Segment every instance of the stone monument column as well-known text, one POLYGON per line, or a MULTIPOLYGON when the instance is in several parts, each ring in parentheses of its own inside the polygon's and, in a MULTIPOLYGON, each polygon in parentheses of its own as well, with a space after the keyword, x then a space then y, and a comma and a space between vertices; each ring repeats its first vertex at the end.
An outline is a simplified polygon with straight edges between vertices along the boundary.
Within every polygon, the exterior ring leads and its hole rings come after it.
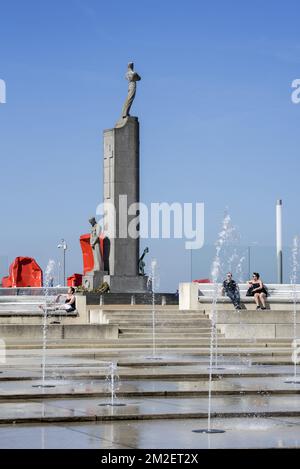
POLYGON ((139 233, 136 231, 136 239, 132 238, 128 236, 128 226, 131 221, 138 216, 137 210, 133 215, 127 216, 129 207, 133 204, 139 203, 139 123, 137 117, 128 117, 124 122, 124 126, 104 131, 104 204, 112 204, 115 208, 115 220, 104 218, 104 227, 108 227, 109 223, 114 223, 114 227, 110 226, 109 231, 114 233, 114 237, 110 237, 108 232, 110 243, 109 270, 110 275, 117 275, 138 276, 139 248, 139 233))
POLYGON ((107 211, 104 217, 104 230, 109 239, 110 246, 109 251, 109 275, 104 278, 109 284, 112 292, 144 292, 147 288, 147 277, 139 274, 139 251, 140 247, 139 238, 138 213, 138 205, 128 215, 128 209, 134 204, 139 204, 140 198, 140 177, 139 173, 140 167, 139 122, 137 117, 130 116, 129 112, 136 93, 136 82, 142 78, 133 70, 133 63, 129 63, 126 78, 129 82, 128 96, 123 107, 121 117, 113 129, 104 130, 104 206, 112 205, 115 209, 115 215, 114 219, 108 216, 107 211), (130 235, 127 229, 131 226, 130 235), (113 232, 113 237, 109 234, 113 232))

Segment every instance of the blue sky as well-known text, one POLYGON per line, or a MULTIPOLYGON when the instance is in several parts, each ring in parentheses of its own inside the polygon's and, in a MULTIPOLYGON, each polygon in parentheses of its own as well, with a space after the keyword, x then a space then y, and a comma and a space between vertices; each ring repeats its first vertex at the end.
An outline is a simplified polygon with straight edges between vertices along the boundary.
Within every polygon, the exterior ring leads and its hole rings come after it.
MULTIPOLYGON (((88 219, 102 199, 102 130, 114 126, 128 90, 124 75, 128 61, 132 60, 142 78, 131 114, 139 116, 141 128, 141 201, 146 202, 205 202, 205 236, 207 245, 215 242, 225 207, 228 206, 233 220, 239 227, 243 244, 275 245, 275 205, 277 197, 284 200, 284 244, 289 245, 294 234, 300 233, 299 204, 299 130, 300 106, 291 102, 291 82, 300 76, 299 2, 218 0, 213 2, 197 0, 132 1, 72 0, 0 0, 0 77, 7 83, 7 103, 0 106, 1 206, 0 254, 10 261, 18 255, 32 256, 44 267, 49 258, 58 259, 57 243, 63 236, 69 243, 67 274, 82 270, 79 236, 89 230, 88 219)), ((151 255, 159 260, 162 290, 175 290, 179 280, 188 280, 190 275, 189 254, 185 250, 183 241, 148 241, 141 243, 150 247, 151 255)), ((195 265, 195 277, 201 271, 195 265)))

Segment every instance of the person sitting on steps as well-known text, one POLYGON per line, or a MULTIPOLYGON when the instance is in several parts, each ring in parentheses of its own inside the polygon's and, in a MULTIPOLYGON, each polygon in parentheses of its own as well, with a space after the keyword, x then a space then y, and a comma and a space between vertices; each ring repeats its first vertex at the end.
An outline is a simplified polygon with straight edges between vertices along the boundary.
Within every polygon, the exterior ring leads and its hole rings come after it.
POLYGON ((252 278, 252 280, 249 280, 248 283, 250 286, 247 292, 246 296, 254 296, 254 298, 256 305, 256 310, 266 310, 266 305, 265 300, 268 295, 268 294, 267 290, 262 281, 260 278, 260 274, 256 272, 254 272, 252 278))
POLYGON ((226 292, 226 294, 231 300, 235 308, 235 309, 239 310, 241 309, 240 300, 240 294, 238 284, 233 280, 231 272, 228 272, 226 278, 223 283, 222 292, 223 296, 226 292))
MULTIPOLYGON (((76 305, 75 290, 73 287, 69 287, 67 295, 64 295, 60 294, 56 297, 55 302, 56 303, 58 302, 61 296, 66 296, 66 299, 64 304, 58 304, 55 306, 47 306, 47 311, 51 311, 64 310, 69 313, 73 313, 76 309, 76 305)), ((44 305, 41 305, 38 307, 44 311, 46 309, 44 305)))

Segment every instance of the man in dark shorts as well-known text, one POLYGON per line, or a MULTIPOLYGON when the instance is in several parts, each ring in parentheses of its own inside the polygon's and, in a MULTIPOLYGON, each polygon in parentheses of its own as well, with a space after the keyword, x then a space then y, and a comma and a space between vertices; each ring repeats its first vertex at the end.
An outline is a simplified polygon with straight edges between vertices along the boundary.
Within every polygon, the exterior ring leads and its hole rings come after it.
POLYGON ((238 284, 233 280, 231 271, 230 273, 229 271, 226 276, 226 278, 223 283, 222 292, 223 296, 225 293, 231 300, 235 308, 235 309, 239 310, 241 309, 240 300, 240 294, 238 284))

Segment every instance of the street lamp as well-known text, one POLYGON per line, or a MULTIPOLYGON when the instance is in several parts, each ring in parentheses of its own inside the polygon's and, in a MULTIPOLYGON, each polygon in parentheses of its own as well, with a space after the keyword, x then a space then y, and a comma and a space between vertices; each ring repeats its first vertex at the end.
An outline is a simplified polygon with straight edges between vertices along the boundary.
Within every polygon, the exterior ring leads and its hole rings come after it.
POLYGON ((66 284, 66 277, 65 273, 66 269, 66 265, 65 260, 66 256, 67 244, 65 240, 63 238, 60 243, 56 246, 58 247, 56 248, 63 249, 63 286, 67 285, 66 284))
POLYGON ((284 283, 283 282, 283 269, 282 262, 283 264, 282 245, 282 200, 278 200, 276 206, 276 242, 277 264, 277 282, 280 284, 284 283))

